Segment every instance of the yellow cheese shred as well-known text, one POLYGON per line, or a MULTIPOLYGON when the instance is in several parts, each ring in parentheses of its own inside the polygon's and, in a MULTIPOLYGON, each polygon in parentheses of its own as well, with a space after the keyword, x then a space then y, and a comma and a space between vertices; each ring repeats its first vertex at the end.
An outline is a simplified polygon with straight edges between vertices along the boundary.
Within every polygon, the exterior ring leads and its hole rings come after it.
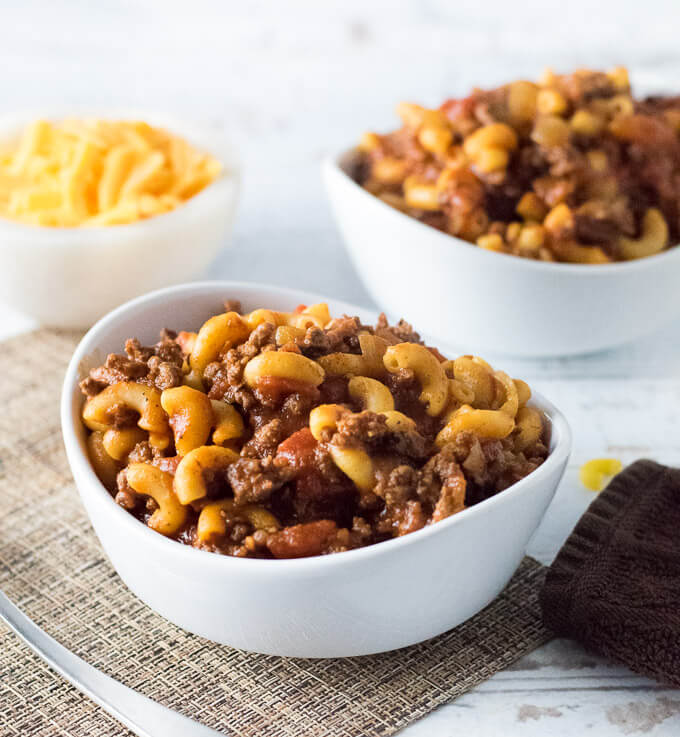
POLYGON ((222 164, 211 156, 196 149, 183 139, 165 130, 140 121, 88 119, 68 119, 58 122, 38 120, 29 125, 16 141, 4 143, 0 148, 0 217, 31 224, 58 227, 124 224, 151 217, 174 209, 212 183, 222 172, 222 164))

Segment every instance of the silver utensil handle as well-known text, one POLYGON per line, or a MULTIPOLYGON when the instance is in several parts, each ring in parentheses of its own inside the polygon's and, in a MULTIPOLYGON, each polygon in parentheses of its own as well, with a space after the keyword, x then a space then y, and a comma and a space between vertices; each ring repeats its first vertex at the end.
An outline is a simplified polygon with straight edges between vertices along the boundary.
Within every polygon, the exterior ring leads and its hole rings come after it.
POLYGON ((19 609, 0 590, 0 617, 30 648, 56 671, 139 737, 224 737, 223 733, 218 732, 165 707, 115 680, 88 664, 61 645, 43 631, 19 609))

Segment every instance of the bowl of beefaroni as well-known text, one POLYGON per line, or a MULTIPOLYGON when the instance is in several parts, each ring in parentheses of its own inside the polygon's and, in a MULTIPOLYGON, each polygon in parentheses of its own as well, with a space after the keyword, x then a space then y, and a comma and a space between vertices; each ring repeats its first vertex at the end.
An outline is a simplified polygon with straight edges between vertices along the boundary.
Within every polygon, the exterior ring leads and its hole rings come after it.
POLYGON ((621 344, 648 333, 680 315, 680 248, 680 96, 634 97, 625 68, 602 72, 580 70, 570 74, 547 73, 537 82, 518 80, 491 90, 478 89, 430 109, 409 102, 398 105, 401 127, 385 134, 366 133, 353 148, 325 161, 324 174, 328 193, 349 253, 365 285, 378 304, 391 312, 402 310, 433 335, 453 340, 466 350, 533 356, 586 353, 621 344))
POLYGON ((473 355, 458 356, 421 338, 410 325, 347 304, 282 288, 212 281, 165 289, 126 303, 96 324, 78 346, 65 377, 62 405, 63 436, 74 478, 96 533, 122 580, 148 605, 179 626, 218 642, 256 652, 303 657, 352 656, 399 648, 442 633, 476 613, 498 594, 515 570, 557 487, 570 451, 570 432, 561 412, 523 383, 473 355))
POLYGON ((50 326, 87 328, 118 304, 152 290, 199 277, 228 240, 237 202, 239 171, 235 153, 220 132, 153 114, 110 112, 103 115, 9 115, 0 117, 0 301, 50 326))

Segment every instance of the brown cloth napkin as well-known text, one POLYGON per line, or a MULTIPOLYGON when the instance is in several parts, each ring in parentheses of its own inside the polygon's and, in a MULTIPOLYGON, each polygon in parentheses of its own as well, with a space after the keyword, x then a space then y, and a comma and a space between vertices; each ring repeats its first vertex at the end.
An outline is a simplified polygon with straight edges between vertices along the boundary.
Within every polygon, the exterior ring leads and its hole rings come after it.
MULTIPOLYGON (((349 737, 389 735, 457 697, 548 640, 551 635, 542 624, 538 599, 545 569, 527 557, 508 586, 490 606, 456 629, 414 647, 364 658, 308 660, 257 655, 222 646, 189 634, 164 620, 139 601, 122 583, 101 550, 77 495, 62 446, 58 414, 59 392, 64 371, 78 338, 75 334, 43 330, 0 343, 0 588, 53 637, 88 662, 148 696, 229 735, 280 737, 349 737)), ((27 647, 0 623, 0 736, 5 737, 120 737, 129 733, 32 655, 27 647)))
POLYGON ((576 639, 593 651, 621 662, 637 672, 680 687, 680 470, 669 468, 649 460, 641 460, 634 463, 613 479, 591 504, 565 543, 549 570, 541 596, 544 622, 558 634, 576 639))

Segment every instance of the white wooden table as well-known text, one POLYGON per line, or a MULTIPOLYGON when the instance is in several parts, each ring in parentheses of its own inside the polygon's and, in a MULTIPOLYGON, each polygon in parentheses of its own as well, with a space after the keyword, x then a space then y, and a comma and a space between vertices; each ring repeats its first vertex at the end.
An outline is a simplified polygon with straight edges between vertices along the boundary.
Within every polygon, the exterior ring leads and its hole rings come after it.
MULTIPOLYGON (((643 3, 536 0, 518 3, 433 0, 422 2, 289 0, 285 3, 184 0, 91 3, 86 0, 52 3, 47 0, 0 1, 0 113, 24 109, 49 111, 51 106, 130 107, 166 112, 225 128, 239 147, 244 165, 245 185, 232 245, 210 270, 209 277, 262 281, 299 287, 364 304, 371 304, 344 253, 321 188, 319 164, 324 154, 346 147, 366 128, 385 129, 394 126, 393 105, 402 98, 434 104, 469 88, 522 76, 535 77, 546 64, 566 71, 578 65, 605 66, 627 63, 641 82, 680 80, 677 32, 680 8, 673 0, 647 0, 643 3)), ((680 323, 623 349, 583 358, 534 362, 489 356, 505 369, 525 379, 563 409, 573 427, 575 446, 568 472, 529 552, 549 563, 593 495, 578 485, 577 467, 588 458, 612 454, 627 463, 643 456, 680 466, 680 327, 680 323)), ((587 654, 574 643, 556 640, 403 732, 409 737, 573 735, 680 735, 680 694, 587 654)), ((0 338, 31 328, 31 320, 0 307, 0 338)))

